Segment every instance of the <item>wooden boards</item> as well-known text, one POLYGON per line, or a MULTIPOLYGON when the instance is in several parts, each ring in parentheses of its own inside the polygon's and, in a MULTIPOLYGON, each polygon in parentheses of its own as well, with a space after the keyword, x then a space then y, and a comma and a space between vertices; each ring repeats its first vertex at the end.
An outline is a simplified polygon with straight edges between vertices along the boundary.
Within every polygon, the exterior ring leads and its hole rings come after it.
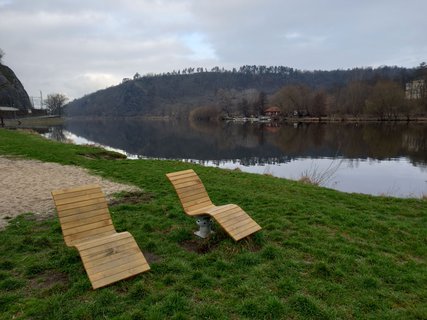
POLYGON ((100 187, 96 185, 85 186, 52 191, 52 195, 54 200, 65 241, 68 246, 73 246, 77 243, 87 241, 93 238, 109 235, 116 233, 110 215, 105 197, 100 187))
POLYGON ((140 250, 132 235, 127 232, 123 232, 76 245, 76 247, 79 251, 86 271, 94 289, 102 287, 115 282, 138 274, 150 270, 148 263, 140 250))
POLYGON ((257 231, 262 229, 252 218, 237 205, 232 204, 221 206, 215 206, 211 201, 202 182, 195 172, 191 169, 172 173, 166 175, 174 187, 177 193, 186 214, 193 216, 208 215, 215 219, 234 240, 237 241, 257 231))
POLYGON ((232 205, 219 206, 210 212, 210 214, 224 229, 236 242, 262 229, 250 216, 237 205, 231 204, 232 205))
POLYGON ((89 278, 94 289, 96 289, 151 269, 145 258, 131 234, 127 232, 116 233, 113 225, 104 194, 98 185, 89 185, 80 187, 51 191, 56 206, 65 242, 69 246, 75 246, 78 250, 89 278))
POLYGON ((193 170, 185 170, 180 172, 170 173, 166 175, 173 185, 177 193, 185 212, 190 216, 197 215, 201 215, 197 212, 201 210, 200 209, 212 207, 213 205, 201 180, 193 170))

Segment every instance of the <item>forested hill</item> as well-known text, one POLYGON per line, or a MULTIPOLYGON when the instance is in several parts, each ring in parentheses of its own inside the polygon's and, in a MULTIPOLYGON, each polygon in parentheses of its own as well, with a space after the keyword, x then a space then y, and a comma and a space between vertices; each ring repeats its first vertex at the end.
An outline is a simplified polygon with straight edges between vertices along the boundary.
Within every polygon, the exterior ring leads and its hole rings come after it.
POLYGON ((375 82, 379 79, 386 79, 395 81, 403 86, 405 82, 411 80, 415 69, 409 69, 397 67, 359 68, 348 70, 320 71, 303 71, 285 67, 243 66, 238 69, 226 70, 216 67, 210 70, 199 68, 190 68, 165 74, 140 76, 136 73, 133 79, 124 79, 123 83, 85 96, 69 103, 66 107, 66 111, 69 116, 164 116, 186 117, 193 110, 199 108, 213 108, 221 111, 228 105, 250 102, 258 97, 261 92, 265 93, 267 97, 272 95, 285 85, 303 85, 314 90, 320 89, 326 91, 331 92, 345 86, 352 81, 375 82))

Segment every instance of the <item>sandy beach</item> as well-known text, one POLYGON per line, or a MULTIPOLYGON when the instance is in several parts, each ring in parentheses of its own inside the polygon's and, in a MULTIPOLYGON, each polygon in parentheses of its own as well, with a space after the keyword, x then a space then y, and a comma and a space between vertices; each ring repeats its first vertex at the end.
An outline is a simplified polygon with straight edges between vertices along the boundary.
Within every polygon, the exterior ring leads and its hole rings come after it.
POLYGON ((102 189, 109 199, 113 193, 121 191, 135 191, 139 188, 110 181, 100 177, 91 174, 86 169, 74 166, 65 166, 54 163, 49 163, 33 160, 18 159, 10 157, 0 157, 0 229, 2 229, 7 225, 7 221, 20 214, 30 212, 40 215, 49 215, 54 213, 54 204, 50 193, 52 190, 94 183, 101 185, 102 189))

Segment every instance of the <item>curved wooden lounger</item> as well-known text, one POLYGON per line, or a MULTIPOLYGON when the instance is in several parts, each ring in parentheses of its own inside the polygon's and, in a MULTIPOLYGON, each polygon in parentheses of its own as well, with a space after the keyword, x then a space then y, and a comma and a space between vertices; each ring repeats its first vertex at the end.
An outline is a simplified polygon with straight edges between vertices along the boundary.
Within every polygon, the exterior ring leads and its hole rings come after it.
POLYGON ((76 247, 79 252, 93 289, 99 288, 149 270, 150 268, 145 258, 131 234, 127 232, 117 233, 113 225, 104 194, 99 185, 88 185, 79 187, 52 191, 52 195, 56 206, 65 242, 68 247, 76 247))
POLYGON ((211 201, 202 182, 196 173, 191 169, 182 171, 166 174, 176 191, 186 214, 190 216, 199 216, 208 215, 217 221, 232 238, 237 241, 261 229, 261 228, 249 215, 238 206, 234 204, 215 206, 211 201))

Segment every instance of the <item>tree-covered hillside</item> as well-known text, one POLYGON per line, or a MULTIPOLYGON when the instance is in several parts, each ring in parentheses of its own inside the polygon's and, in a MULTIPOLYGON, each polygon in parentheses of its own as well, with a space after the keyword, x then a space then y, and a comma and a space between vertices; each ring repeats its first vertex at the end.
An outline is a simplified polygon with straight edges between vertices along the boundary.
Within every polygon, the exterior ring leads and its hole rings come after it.
POLYGON ((263 66, 243 66, 238 69, 226 70, 216 67, 209 70, 201 68, 190 68, 163 74, 141 76, 137 72, 132 80, 126 79, 120 84, 85 96, 69 103, 66 108, 69 116, 162 116, 187 117, 194 109, 206 107, 228 113, 239 107, 241 109, 259 103, 260 95, 272 96, 280 89, 287 85, 302 85, 313 90, 319 90, 332 91, 345 86, 352 81, 361 81, 372 84, 381 79, 391 80, 402 86, 414 77, 415 69, 408 69, 399 67, 359 68, 348 70, 318 71, 304 71, 286 67, 276 66, 269 67, 263 66))

